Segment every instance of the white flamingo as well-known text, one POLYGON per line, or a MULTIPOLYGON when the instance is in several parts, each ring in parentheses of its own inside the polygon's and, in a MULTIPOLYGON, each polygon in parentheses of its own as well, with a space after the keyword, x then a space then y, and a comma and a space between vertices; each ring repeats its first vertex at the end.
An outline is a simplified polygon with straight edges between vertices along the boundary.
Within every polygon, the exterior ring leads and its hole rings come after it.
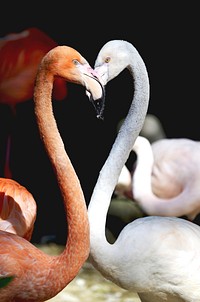
POLYGON ((150 215, 169 216, 185 216, 190 220, 194 220, 200 212, 200 196, 199 185, 200 171, 198 167, 200 164, 200 160, 199 156, 200 152, 200 142, 185 138, 170 138, 161 139, 151 144, 146 138, 138 136, 133 148, 137 155, 137 159, 132 178, 132 187, 133 197, 146 214, 150 215))
POLYGON ((200 302, 200 230, 199 226, 181 218, 152 216, 137 219, 125 226, 114 243, 110 244, 107 240, 105 234, 105 228, 106 218, 112 195, 122 168, 142 127, 147 110, 149 99, 149 81, 145 65, 141 57, 133 45, 126 41, 114 40, 105 44, 98 54, 95 64, 96 69, 102 77, 104 84, 111 80, 127 67, 130 71, 134 81, 134 93, 133 100, 126 118, 119 132, 108 157, 101 170, 90 201, 88 209, 90 228, 90 261, 99 272, 106 278, 125 289, 137 292, 142 302, 180 301, 189 302, 200 302))
POLYGON ((199 185, 200 171, 198 167, 200 164, 200 142, 185 138, 168 138, 160 139, 150 144, 149 140, 142 136, 138 136, 132 149, 136 153, 137 157, 136 161, 133 165, 132 176, 128 169, 124 166, 121 172, 115 191, 119 194, 133 199, 147 215, 170 216, 175 216, 179 217, 184 216, 193 221, 200 212, 200 196, 199 185))

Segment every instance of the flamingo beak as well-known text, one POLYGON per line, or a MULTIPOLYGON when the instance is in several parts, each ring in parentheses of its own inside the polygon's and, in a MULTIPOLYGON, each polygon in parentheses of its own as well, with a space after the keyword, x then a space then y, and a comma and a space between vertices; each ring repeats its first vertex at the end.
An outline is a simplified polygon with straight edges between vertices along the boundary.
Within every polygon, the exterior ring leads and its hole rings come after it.
POLYGON ((95 109, 97 116, 98 119, 104 120, 104 116, 103 116, 105 104, 105 95, 104 93, 104 97, 97 100, 91 100, 90 98, 90 100, 92 103, 95 109))
POLYGON ((105 104, 105 89, 101 79, 96 72, 96 71, 91 68, 90 73, 84 74, 87 75, 87 79, 85 87, 86 87, 86 94, 93 105, 95 109, 97 116, 97 118, 103 120, 104 118, 103 116, 105 104))

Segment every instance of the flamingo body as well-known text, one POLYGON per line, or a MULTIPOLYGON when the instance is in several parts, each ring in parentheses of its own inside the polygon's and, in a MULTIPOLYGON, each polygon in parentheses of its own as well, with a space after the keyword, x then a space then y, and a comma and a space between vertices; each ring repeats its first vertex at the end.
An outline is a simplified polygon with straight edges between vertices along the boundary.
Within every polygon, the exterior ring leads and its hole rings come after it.
POLYGON ((0 178, 0 230, 10 232, 18 235, 25 238, 25 239, 30 241, 32 234, 36 217, 37 207, 35 200, 30 192, 26 188, 22 186, 17 182, 11 179, 0 178))

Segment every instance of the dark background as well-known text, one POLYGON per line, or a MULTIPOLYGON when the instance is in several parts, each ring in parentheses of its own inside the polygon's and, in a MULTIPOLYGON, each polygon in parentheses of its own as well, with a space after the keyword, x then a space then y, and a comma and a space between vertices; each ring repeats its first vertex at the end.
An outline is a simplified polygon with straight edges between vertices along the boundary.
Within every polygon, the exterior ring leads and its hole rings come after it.
MULTIPOLYGON (((148 112, 155 114, 159 118, 168 137, 187 137, 196 140, 200 140, 199 123, 199 21, 198 8, 183 2, 178 6, 167 4, 154 5, 143 2, 121 2, 108 5, 101 2, 93 1, 90 6, 85 3, 65 3, 64 8, 59 2, 41 8, 37 3, 20 6, 19 4, 3 3, 1 12, 0 33, 1 37, 11 32, 19 32, 29 27, 37 27, 42 30, 52 38, 60 45, 69 45, 78 50, 88 61, 93 67, 98 51, 108 41, 114 39, 121 39, 129 41, 137 48, 146 64, 149 75, 151 88, 150 101, 148 112)), ((68 95, 65 101, 54 102, 55 116, 68 153, 79 177, 88 205, 99 171, 107 156, 116 134, 117 122, 126 115, 132 96, 132 85, 129 73, 125 70, 115 79, 108 83, 106 90, 106 98, 105 121, 96 120, 94 109, 88 101, 83 88, 74 84, 68 84, 68 95)), ((66 229, 62 204, 54 175, 45 152, 39 138, 33 112, 33 103, 31 99, 30 101, 17 105, 17 114, 14 129, 14 137, 11 158, 11 165, 14 179, 27 187, 36 199, 38 206, 38 212, 32 242, 39 242, 42 236, 51 234, 55 235, 56 241, 60 243, 65 242, 66 229)), ((0 105, 0 120, 1 152, 3 156, 6 131, 8 131, 10 115, 9 110, 6 105, 0 105)))

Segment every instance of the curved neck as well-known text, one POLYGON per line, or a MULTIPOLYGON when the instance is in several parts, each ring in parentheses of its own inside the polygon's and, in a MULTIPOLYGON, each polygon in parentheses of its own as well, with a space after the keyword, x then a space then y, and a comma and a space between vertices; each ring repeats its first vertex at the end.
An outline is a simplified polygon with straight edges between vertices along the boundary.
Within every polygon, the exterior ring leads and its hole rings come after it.
POLYGON ((150 143, 146 138, 139 136, 138 136, 132 149, 136 154, 137 158, 135 163, 134 166, 132 178, 132 188, 133 198, 141 205, 142 203, 143 205, 143 198, 146 200, 145 196, 148 196, 148 198, 153 198, 154 195, 152 191, 151 179, 153 166, 154 162, 154 158, 152 148, 150 143))
MULTIPOLYGON (((127 116, 122 125, 108 157, 101 171, 92 195, 88 209, 88 212, 90 224, 90 256, 95 259, 99 254, 99 258, 101 258, 101 252, 105 247, 106 251, 106 255, 108 255, 109 244, 106 239, 105 234, 105 228, 106 218, 112 195, 118 180, 122 168, 127 160, 136 138, 139 134, 144 122, 148 107, 149 99, 149 83, 147 71, 144 62, 134 47, 132 47, 130 51, 130 63, 128 67, 133 77, 134 85, 134 96, 127 116)), ((98 259, 99 263, 104 259, 98 259)), ((112 260, 112 252, 110 255, 112 260)))
POLYGON ((55 119, 53 114, 52 101, 51 99, 54 77, 41 70, 37 78, 34 94, 36 119, 39 129, 40 135, 55 173, 62 196, 66 213, 66 219, 68 230, 68 234, 65 251, 55 259, 58 259, 52 262, 55 270, 61 269, 62 271, 61 275, 66 285, 66 278, 70 280, 74 278, 84 262, 87 258, 89 253, 89 229, 87 211, 86 205, 82 190, 77 176, 66 152, 63 142, 59 133, 55 119))
MULTIPOLYGON (((148 140, 143 137, 139 136, 136 141, 132 151, 136 151, 137 158, 135 168, 132 178, 132 188, 133 198, 147 215, 166 216, 184 216, 187 210, 189 220, 190 218, 194 219, 197 213, 197 211, 192 212, 191 205, 188 201, 189 196, 190 192, 190 182, 186 182, 184 186, 182 191, 177 195, 173 197, 169 198, 160 197, 153 192, 152 181, 153 166, 157 164, 154 161, 154 155, 152 147, 148 140)), ((195 199, 198 203, 198 196, 197 199, 194 193, 193 196, 193 202, 195 199)))

